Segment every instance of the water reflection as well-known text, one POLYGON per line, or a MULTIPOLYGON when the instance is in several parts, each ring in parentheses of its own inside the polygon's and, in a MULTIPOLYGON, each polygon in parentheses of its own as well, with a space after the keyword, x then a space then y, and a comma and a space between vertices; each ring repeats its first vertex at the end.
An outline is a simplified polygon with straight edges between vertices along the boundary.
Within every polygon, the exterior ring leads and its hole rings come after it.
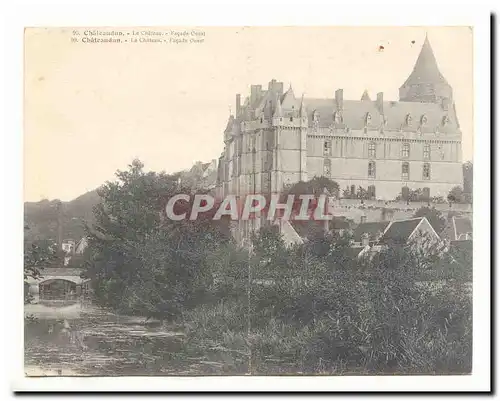
POLYGON ((41 370, 46 375, 182 375, 205 374, 224 374, 224 365, 219 363, 205 364, 204 356, 188 355, 183 347, 185 335, 177 328, 161 326, 157 323, 143 324, 144 318, 124 317, 96 308, 84 310, 78 309, 78 305, 66 306, 66 313, 62 313, 60 308, 52 308, 48 313, 42 314, 42 306, 38 305, 38 319, 25 323, 25 364, 28 375, 39 375, 41 370))

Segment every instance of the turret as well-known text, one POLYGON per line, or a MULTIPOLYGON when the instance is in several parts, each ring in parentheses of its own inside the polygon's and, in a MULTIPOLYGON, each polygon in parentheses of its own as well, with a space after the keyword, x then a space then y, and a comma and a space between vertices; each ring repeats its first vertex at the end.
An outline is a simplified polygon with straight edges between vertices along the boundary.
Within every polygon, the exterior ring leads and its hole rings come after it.
POLYGON ((399 89, 400 101, 431 103, 439 103, 444 98, 453 99, 452 89, 444 77, 439 70, 433 51, 427 36, 426 35, 423 45, 412 72, 406 81, 399 89))

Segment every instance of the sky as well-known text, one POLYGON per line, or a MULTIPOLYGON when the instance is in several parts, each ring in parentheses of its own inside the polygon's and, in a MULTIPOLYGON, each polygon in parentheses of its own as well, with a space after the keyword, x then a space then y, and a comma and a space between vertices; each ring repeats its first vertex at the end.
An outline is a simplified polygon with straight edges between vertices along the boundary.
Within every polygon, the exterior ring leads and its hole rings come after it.
MULTIPOLYGON (((463 161, 473 159, 473 35, 470 27, 205 27, 194 29, 204 34, 202 43, 81 43, 86 28, 34 28, 25 30, 24 113, 24 200, 59 199, 67 201, 98 187, 107 180, 113 180, 115 171, 125 169, 135 157, 140 159, 148 170, 172 172, 190 168, 195 161, 207 161, 218 158, 223 148, 223 133, 230 111, 235 111, 235 93, 241 93, 243 98, 249 94, 251 84, 261 84, 265 89, 272 78, 284 82, 285 90, 291 82, 296 95, 319 98, 332 98, 336 89, 344 88, 344 99, 359 99, 366 88, 373 100, 378 92, 384 92, 384 100, 398 100, 398 90, 411 72, 427 33, 441 72, 453 88, 457 112, 463 135, 463 161), (79 43, 71 42, 72 37, 78 38, 79 43), (79 37, 72 35, 78 29, 79 37)), ((113 28, 126 34, 133 31, 192 32, 192 27, 113 28)))

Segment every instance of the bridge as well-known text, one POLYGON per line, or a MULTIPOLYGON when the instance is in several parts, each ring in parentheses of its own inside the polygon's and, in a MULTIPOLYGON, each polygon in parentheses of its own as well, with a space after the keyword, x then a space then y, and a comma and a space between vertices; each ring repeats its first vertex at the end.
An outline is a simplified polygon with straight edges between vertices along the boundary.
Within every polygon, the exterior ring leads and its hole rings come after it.
POLYGON ((36 278, 31 278, 27 279, 29 286, 28 292, 35 297, 35 301, 49 300, 68 301, 77 301, 82 295, 86 297, 90 291, 90 280, 81 277, 82 269, 72 268, 45 268, 40 271, 40 276, 36 278))

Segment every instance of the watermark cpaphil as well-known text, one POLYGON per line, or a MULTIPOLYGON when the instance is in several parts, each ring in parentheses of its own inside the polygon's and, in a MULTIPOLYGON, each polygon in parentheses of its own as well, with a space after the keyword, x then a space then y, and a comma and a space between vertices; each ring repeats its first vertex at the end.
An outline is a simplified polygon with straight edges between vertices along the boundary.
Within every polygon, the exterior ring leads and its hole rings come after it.
POLYGON ((318 196, 310 194, 288 195, 285 202, 281 194, 274 194, 266 196, 259 194, 251 194, 244 196, 228 195, 222 199, 218 199, 208 194, 198 194, 194 195, 182 194, 177 194, 168 199, 165 209, 167 218, 174 221, 187 220, 195 220, 201 217, 207 218, 207 214, 213 220, 219 220, 226 216, 232 220, 249 220, 259 218, 264 218, 268 220, 279 218, 283 220, 317 220, 324 221, 333 219, 333 215, 328 212, 328 206, 329 198, 325 195, 318 196))

